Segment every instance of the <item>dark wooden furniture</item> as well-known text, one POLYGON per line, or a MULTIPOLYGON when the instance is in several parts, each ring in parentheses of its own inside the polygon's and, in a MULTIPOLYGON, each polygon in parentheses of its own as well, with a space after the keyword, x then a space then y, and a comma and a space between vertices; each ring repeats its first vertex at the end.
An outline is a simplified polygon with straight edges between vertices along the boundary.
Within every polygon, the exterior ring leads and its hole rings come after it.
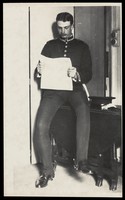
MULTIPOLYGON (((118 173, 117 170, 117 161, 116 148, 120 146, 121 144, 121 111, 118 109, 111 109, 107 110, 95 109, 91 108, 91 124, 90 133, 89 156, 89 163, 92 171, 94 175, 93 176, 95 179, 97 186, 101 186, 105 177, 109 182, 110 190, 116 190, 117 188, 118 173)), ((50 131, 52 136, 55 138, 55 144, 56 150, 54 154, 58 162, 73 164, 73 158, 75 157, 76 145, 75 141, 76 127, 75 128, 76 121, 76 117, 74 112, 72 108, 68 105, 64 105, 58 110, 54 119, 53 120, 50 131)))

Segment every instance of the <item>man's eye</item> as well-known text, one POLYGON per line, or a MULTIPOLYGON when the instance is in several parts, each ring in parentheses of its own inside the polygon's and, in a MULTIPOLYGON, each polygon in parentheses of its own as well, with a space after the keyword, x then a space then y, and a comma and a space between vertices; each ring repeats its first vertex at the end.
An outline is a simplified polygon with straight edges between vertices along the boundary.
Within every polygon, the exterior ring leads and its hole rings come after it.
MULTIPOLYGON (((68 28, 69 30, 69 26, 63 28, 67 30, 68 28)), ((59 30, 63 29, 61 28, 63 27, 58 27, 59 30)))
POLYGON ((65 29, 68 29, 70 27, 65 27, 65 29))

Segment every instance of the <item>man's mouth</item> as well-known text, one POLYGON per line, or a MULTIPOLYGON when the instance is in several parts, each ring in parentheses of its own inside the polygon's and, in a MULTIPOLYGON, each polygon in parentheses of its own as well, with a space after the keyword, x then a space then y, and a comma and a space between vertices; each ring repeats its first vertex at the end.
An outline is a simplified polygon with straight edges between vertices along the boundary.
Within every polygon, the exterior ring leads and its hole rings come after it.
POLYGON ((61 34, 62 37, 66 37, 68 35, 64 34, 61 34))

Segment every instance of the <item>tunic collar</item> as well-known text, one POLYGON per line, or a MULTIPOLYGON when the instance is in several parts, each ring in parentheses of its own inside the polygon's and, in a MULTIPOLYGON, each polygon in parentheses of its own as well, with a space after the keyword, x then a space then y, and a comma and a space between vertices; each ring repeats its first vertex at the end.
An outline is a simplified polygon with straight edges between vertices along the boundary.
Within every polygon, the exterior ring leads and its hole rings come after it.
POLYGON ((61 41, 66 42, 70 41, 74 39, 73 35, 71 35, 71 36, 67 38, 63 38, 60 36, 59 38, 61 41))

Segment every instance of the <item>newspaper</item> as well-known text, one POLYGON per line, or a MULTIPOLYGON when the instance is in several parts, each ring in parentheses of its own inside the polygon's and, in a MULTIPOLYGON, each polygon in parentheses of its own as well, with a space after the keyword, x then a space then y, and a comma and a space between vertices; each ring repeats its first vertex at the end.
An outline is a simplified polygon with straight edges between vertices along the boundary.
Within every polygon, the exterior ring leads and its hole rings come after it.
POLYGON ((63 90, 73 90, 72 78, 67 76, 67 72, 68 68, 71 68, 72 66, 70 58, 61 57, 59 58, 49 58, 42 55, 41 54, 40 60, 42 64, 42 68, 41 85, 41 89, 46 89, 63 90))

